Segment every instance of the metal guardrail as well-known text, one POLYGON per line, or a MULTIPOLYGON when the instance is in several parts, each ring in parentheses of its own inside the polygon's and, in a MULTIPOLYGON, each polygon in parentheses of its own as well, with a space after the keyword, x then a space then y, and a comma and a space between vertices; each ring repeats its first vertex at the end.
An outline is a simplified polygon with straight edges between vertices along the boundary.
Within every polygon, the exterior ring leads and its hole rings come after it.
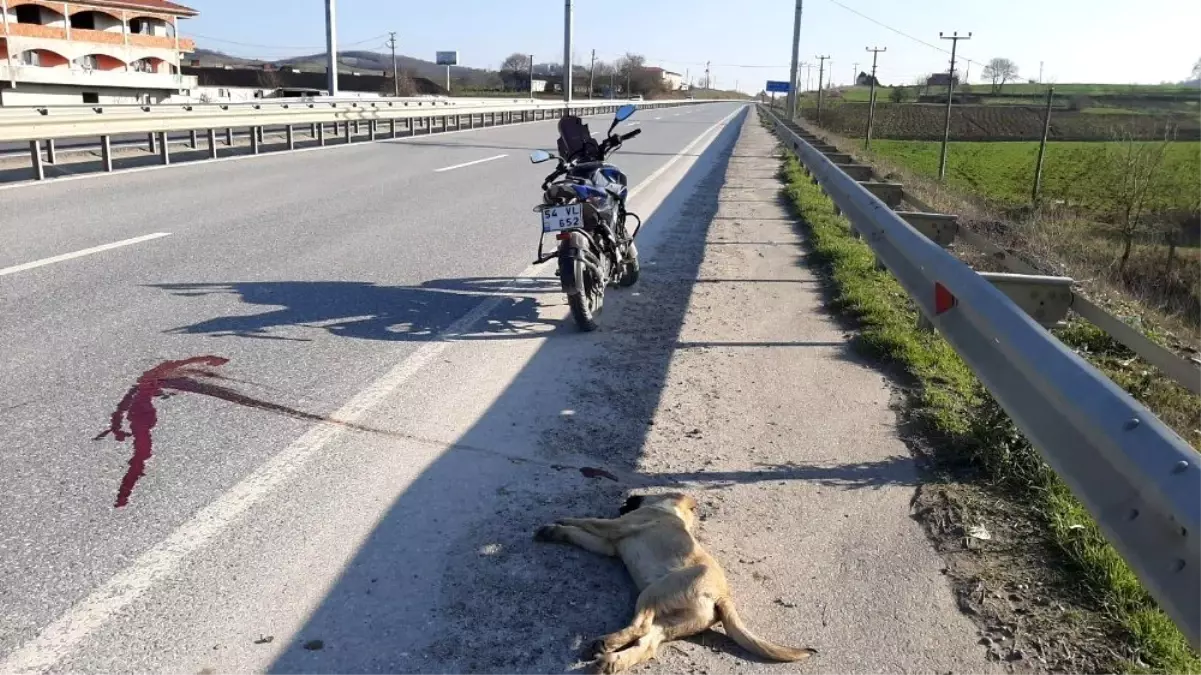
POLYGON ((289 150, 295 148, 294 126, 308 125, 312 138, 322 145, 326 144, 325 126, 331 124, 344 130, 345 143, 351 141, 350 125, 367 124, 370 140, 375 140, 379 123, 388 122, 390 138, 398 138, 398 122, 403 121, 406 135, 461 129, 465 118, 473 129, 478 117, 480 127, 557 118, 566 113, 584 115, 608 113, 628 103, 647 109, 717 102, 710 100, 624 101, 620 100, 574 101, 567 105, 560 101, 486 102, 478 99, 458 104, 413 99, 281 101, 264 99, 255 103, 91 106, 82 105, 20 108, 0 108, 0 142, 27 141, 35 178, 45 179, 44 162, 55 163, 55 139, 100 138, 103 171, 113 171, 111 139, 114 135, 146 134, 151 152, 159 152, 163 164, 171 162, 167 132, 192 132, 191 145, 197 147, 196 131, 206 130, 210 159, 218 156, 216 129, 225 129, 228 146, 232 146, 232 128, 250 128, 251 152, 259 153, 265 127, 284 127, 289 150))
POLYGON ((901 285, 924 316, 959 354, 1024 434, 1091 513, 1106 536, 1193 645, 1201 646, 1201 455, 1136 400, 1058 340, 988 280, 921 233, 806 140, 775 113, 761 106, 782 141, 796 156, 901 285))

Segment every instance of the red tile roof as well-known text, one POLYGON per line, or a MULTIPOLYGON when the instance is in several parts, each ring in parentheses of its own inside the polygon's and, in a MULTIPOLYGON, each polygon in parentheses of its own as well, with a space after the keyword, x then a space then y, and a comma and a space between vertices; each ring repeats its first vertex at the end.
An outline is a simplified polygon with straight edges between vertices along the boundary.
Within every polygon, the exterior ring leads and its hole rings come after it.
POLYGON ((182 16, 197 16, 199 11, 167 0, 83 0, 87 4, 119 7, 136 10, 147 10, 182 16))

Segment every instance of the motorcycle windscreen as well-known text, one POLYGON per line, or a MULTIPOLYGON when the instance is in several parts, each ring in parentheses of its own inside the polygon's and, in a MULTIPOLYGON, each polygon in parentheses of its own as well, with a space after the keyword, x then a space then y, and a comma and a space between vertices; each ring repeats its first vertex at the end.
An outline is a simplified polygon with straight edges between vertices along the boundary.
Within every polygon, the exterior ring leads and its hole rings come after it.
POLYGON ((587 125, 578 116, 565 116, 560 119, 558 126, 559 132, 558 147, 560 156, 584 161, 596 160, 600 155, 599 145, 592 136, 587 125))

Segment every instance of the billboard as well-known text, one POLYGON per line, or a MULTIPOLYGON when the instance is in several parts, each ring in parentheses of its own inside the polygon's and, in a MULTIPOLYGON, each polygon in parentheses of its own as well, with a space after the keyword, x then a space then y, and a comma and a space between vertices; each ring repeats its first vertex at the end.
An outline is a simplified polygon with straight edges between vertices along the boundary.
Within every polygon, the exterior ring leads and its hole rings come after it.
POLYGON ((788 93, 790 90, 789 82, 785 81, 767 81, 766 86, 766 91, 773 93, 777 92, 782 93, 788 93))
POLYGON ((436 51, 436 64, 439 65, 451 66, 458 65, 458 55, 457 51, 436 51))

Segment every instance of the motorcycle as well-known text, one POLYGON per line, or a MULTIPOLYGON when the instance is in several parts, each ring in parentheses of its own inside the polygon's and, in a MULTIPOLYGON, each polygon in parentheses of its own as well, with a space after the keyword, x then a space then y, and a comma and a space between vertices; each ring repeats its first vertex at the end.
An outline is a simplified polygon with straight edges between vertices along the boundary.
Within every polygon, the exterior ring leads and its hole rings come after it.
POLYGON ((625 142, 638 135, 641 129, 618 135, 613 133, 616 126, 634 114, 636 106, 625 105, 618 109, 603 141, 597 143, 584 122, 577 116, 563 116, 559 123, 558 156, 542 149, 531 152, 530 159, 535 164, 557 159, 558 166, 542 181, 543 201, 533 209, 541 215, 542 226, 536 264, 558 258, 557 275, 577 326, 585 332, 597 329, 596 316, 602 309, 606 287, 631 287, 638 279, 640 270, 635 238, 642 224, 641 218, 626 209, 628 190, 626 174, 605 160, 625 142), (546 234, 554 234, 559 244, 554 252, 543 254, 546 234), (637 221, 632 233, 627 227, 627 219, 637 221))

